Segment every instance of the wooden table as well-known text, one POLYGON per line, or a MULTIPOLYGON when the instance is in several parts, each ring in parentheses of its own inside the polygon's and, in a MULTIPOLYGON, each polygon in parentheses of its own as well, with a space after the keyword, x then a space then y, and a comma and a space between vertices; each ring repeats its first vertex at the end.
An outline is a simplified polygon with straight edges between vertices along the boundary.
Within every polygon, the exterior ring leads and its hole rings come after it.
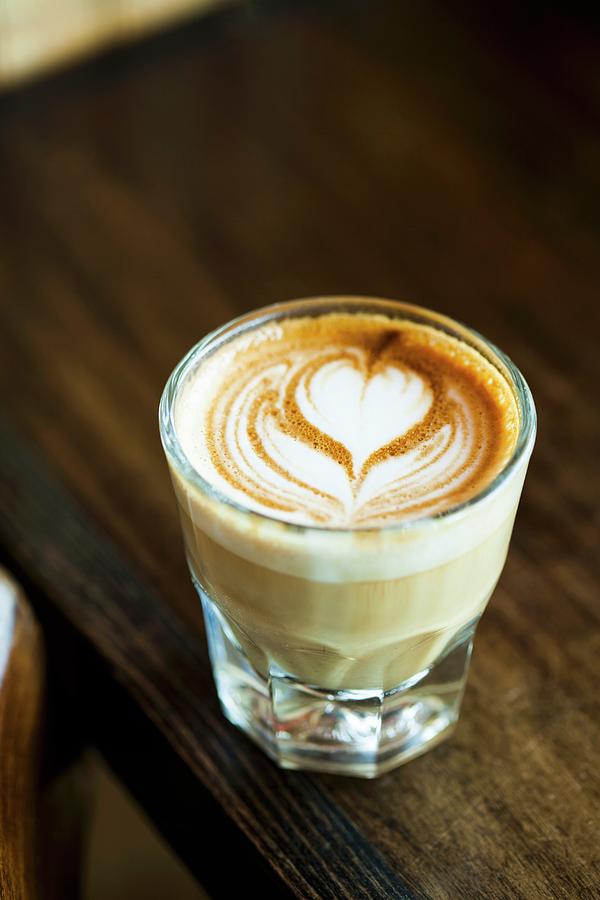
POLYGON ((260 895, 336 898, 587 898, 600 896, 599 509, 599 329, 600 45, 587 24, 515 13, 473 12, 467 4, 329 2, 259 3, 229 11, 5 97, 0 102, 0 313, 2 397, 0 455, 0 557, 29 587, 47 635, 52 673, 70 713, 213 896, 231 897, 239 876, 260 895), (530 381, 539 409, 539 435, 505 573, 480 630, 460 724, 454 740, 374 783, 280 771, 221 717, 212 685, 199 611, 185 568, 176 511, 157 433, 157 399, 174 362, 207 330, 246 309, 282 298, 346 292, 398 297, 431 306, 476 326, 511 355, 530 381))

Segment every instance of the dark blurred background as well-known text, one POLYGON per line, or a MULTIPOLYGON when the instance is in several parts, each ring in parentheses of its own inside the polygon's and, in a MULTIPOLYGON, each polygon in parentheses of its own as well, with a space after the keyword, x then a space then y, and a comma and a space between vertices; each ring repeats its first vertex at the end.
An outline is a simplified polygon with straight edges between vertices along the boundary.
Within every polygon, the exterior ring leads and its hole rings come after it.
MULTIPOLYGON (((201 627, 183 567, 174 509, 157 436, 156 409, 161 388, 178 358, 208 330, 248 308, 287 298, 332 293, 386 295, 433 307, 476 327, 512 355, 531 383, 540 411, 540 434, 515 539, 527 559, 550 559, 594 540, 574 523, 598 519, 588 486, 597 469, 598 421, 594 391, 598 337, 600 131, 600 47, 595 17, 570 3, 561 5, 379 0, 225 3, 190 0, 54 0, 21 0, 0 6, 0 371, 3 411, 29 438, 186 621, 201 627)), ((124 856, 112 844, 97 871, 124 856)), ((153 896, 138 884, 131 896, 153 896)))

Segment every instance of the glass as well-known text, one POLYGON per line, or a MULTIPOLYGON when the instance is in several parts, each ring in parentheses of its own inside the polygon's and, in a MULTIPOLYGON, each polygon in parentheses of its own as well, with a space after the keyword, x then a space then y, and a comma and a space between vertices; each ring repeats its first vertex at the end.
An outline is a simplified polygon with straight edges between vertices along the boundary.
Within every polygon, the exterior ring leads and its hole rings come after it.
POLYGON ((504 354, 475 332, 439 314, 404 303, 366 298, 326 298, 288 302, 257 310, 228 323, 199 342, 172 372, 160 403, 160 430, 179 507, 190 573, 202 603, 214 679, 224 714, 284 768, 310 769, 373 778, 430 749, 451 734, 457 721, 469 664, 475 630, 504 565, 513 523, 535 437, 535 409, 529 388, 518 370, 504 354), (456 336, 481 352, 508 380, 519 406, 520 430, 514 452, 503 470, 475 497, 442 513, 379 528, 339 529, 299 526, 247 509, 220 493, 195 471, 183 453, 175 430, 174 409, 181 386, 209 354, 232 338, 265 322, 292 316, 318 315, 334 311, 381 314, 422 322, 456 336))

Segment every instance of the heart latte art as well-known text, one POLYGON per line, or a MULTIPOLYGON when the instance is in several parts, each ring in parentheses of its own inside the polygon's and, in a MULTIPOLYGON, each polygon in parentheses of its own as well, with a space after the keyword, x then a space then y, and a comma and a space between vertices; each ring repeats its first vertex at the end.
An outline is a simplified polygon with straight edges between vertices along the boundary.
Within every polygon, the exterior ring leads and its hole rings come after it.
POLYGON ((472 347, 432 327, 376 315, 337 313, 268 323, 234 338, 206 358, 183 386, 175 413, 177 434, 188 460, 206 480, 239 504, 291 522, 336 527, 367 527, 444 510, 476 494, 503 468, 515 446, 519 415, 511 389, 501 373, 472 347))

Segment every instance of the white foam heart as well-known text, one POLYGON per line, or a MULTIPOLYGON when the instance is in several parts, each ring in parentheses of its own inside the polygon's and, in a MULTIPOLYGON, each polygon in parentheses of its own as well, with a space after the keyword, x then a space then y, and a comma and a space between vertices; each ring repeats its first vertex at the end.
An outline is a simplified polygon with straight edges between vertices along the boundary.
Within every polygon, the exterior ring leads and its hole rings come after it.
POLYGON ((325 363, 310 381, 310 395, 304 382, 299 384, 297 399, 300 409, 307 420, 325 434, 342 444, 352 455, 354 474, 358 475, 364 462, 375 452, 396 438, 404 435, 424 418, 431 406, 433 399, 430 388, 417 373, 403 370, 391 365, 369 378, 347 361, 342 359, 325 363))

